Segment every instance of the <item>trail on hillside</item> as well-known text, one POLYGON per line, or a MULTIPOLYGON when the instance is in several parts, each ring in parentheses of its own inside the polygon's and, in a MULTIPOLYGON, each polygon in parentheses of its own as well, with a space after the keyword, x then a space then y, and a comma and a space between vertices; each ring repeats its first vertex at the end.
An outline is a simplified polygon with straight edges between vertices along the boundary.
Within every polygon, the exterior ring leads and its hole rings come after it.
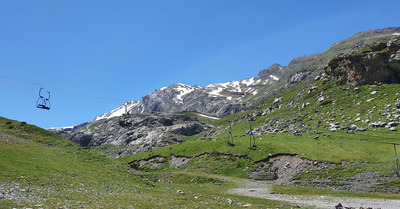
POLYGON ((400 207, 400 200, 373 199, 363 198, 346 198, 326 196, 311 196, 293 195, 272 193, 271 189, 272 185, 262 182, 249 180, 245 180, 241 186, 229 190, 230 193, 272 200, 282 201, 290 203, 301 206, 309 206, 317 208, 328 208, 332 209, 340 203, 344 206, 356 208, 361 208, 359 207, 368 208, 397 209, 400 207))

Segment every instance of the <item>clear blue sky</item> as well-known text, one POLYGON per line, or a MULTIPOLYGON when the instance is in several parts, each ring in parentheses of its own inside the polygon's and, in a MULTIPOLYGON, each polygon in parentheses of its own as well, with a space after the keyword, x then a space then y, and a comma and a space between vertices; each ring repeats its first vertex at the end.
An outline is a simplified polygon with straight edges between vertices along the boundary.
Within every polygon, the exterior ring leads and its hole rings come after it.
POLYGON ((309 0, 300 1, 296 0, 271 1, 265 0, 137 0, 112 1, 92 0, 79 1, 71 0, 0 0, 0 116, 27 122, 44 128, 74 125, 91 120, 98 116, 122 105, 124 101, 137 100, 158 88, 176 83, 205 86, 205 85, 243 79, 256 76, 258 72, 275 63, 286 65, 294 58, 304 55, 320 52, 337 42, 364 30, 400 26, 400 4, 398 0, 389 1, 385 0, 339 0, 335 1, 309 0), (35 108, 40 86, 51 92, 51 109, 48 111, 35 108))

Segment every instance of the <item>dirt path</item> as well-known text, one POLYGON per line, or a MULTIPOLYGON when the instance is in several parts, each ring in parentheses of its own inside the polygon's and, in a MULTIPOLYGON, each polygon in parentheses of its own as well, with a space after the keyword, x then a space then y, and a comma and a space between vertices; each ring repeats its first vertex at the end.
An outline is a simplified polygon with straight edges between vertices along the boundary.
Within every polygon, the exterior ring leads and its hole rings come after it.
POLYGON ((273 200, 283 201, 301 206, 309 206, 317 208, 327 208, 334 209, 336 205, 340 203, 344 206, 358 208, 362 207, 367 208, 396 209, 400 209, 400 200, 369 199, 363 198, 345 198, 325 196, 315 196, 311 197, 298 195, 293 195, 279 194, 271 193, 271 185, 265 183, 249 180, 245 180, 242 185, 229 191, 230 193, 261 198, 273 200))

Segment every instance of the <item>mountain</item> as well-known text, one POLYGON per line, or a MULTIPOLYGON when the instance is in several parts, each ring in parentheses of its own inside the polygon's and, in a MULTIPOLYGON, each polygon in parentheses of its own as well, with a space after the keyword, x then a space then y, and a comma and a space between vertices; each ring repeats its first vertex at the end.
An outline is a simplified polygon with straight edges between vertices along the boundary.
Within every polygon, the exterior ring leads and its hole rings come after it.
MULTIPOLYGON (((68 135, 70 140, 74 141, 83 146, 96 146, 108 144, 131 147, 126 150, 120 150, 119 156, 138 152, 185 141, 187 135, 174 132, 178 125, 183 125, 189 127, 196 127, 201 131, 211 130, 211 126, 191 120, 176 119, 176 113, 183 112, 195 112, 204 116, 221 118, 241 112, 253 110, 255 115, 266 115, 281 108, 281 101, 282 95, 295 89, 302 85, 306 85, 298 95, 308 92, 307 97, 314 97, 322 104, 328 104, 334 102, 330 97, 323 94, 331 87, 329 81, 334 80, 337 85, 345 83, 355 85, 351 80, 357 79, 364 80, 367 76, 370 81, 361 83, 362 85, 371 83, 371 79, 380 78, 376 75, 385 75, 386 80, 379 80, 379 82, 399 82, 399 56, 397 40, 400 33, 400 28, 385 28, 387 29, 364 31, 333 45, 323 52, 304 56, 293 59, 287 67, 275 64, 259 72, 258 76, 240 81, 234 81, 216 84, 211 84, 204 87, 181 84, 176 84, 158 89, 138 101, 131 101, 114 110, 104 114, 85 124, 68 130, 62 129, 52 129, 56 133, 68 135), (165 117, 172 122, 166 125, 162 122, 151 123, 147 121, 165 121, 165 117), (365 68, 371 69, 361 73, 364 68, 359 66, 374 66, 365 68), (312 84, 316 81, 320 81, 324 84, 312 84), (144 145, 146 149, 137 148, 144 145), (373 74, 367 72, 378 72, 373 74), (264 107, 269 104, 268 108, 264 107)), ((307 129, 313 129, 312 125, 307 126, 297 121, 304 116, 299 115, 297 119, 293 118, 284 122, 280 119, 269 120, 265 125, 261 133, 273 133, 285 131, 293 134, 298 133, 311 132, 307 129)), ((310 102, 299 103, 291 100, 287 105, 297 107, 302 111, 310 102)), ((227 129, 204 134, 204 137, 216 137, 227 129)))
POLYGON ((95 120, 105 119, 123 115, 125 113, 135 114, 136 113, 167 112, 197 112, 216 117, 222 117, 246 110, 249 106, 251 102, 250 100, 258 94, 261 87, 275 84, 285 72, 286 68, 278 64, 275 64, 270 67, 260 72, 258 76, 239 81, 234 81, 216 84, 211 84, 204 87, 198 86, 191 86, 180 83, 158 89, 146 96, 140 101, 131 101, 116 109, 97 117, 95 120))

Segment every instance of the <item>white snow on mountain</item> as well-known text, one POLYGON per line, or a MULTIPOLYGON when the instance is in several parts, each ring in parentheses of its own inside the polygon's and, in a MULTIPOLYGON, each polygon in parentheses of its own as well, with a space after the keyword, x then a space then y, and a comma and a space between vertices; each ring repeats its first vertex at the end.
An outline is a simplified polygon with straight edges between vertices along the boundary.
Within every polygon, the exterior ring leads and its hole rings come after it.
POLYGON ((279 78, 273 75, 270 75, 271 78, 277 81, 279 80, 279 78))
POLYGON ((93 120, 97 121, 96 120, 106 119, 114 117, 121 116, 126 113, 129 113, 129 110, 135 108, 140 107, 140 105, 141 105, 139 101, 133 101, 135 100, 128 102, 123 105, 122 106, 111 111, 107 113, 97 117, 93 120))
MULTIPOLYGON (((197 91, 208 94, 211 97, 219 97, 226 98, 226 100, 231 102, 233 101, 240 102, 247 95, 256 95, 258 92, 259 86, 268 84, 270 81, 277 81, 280 79, 276 76, 270 75, 270 79, 261 79, 258 77, 254 77, 250 78, 240 81, 231 81, 223 83, 211 84, 204 87, 198 86, 192 86, 180 83, 172 85, 168 87, 162 87, 158 89, 151 93, 152 97, 156 96, 156 97, 160 96, 160 99, 168 104, 168 101, 173 103, 171 105, 175 104, 178 108, 184 105, 185 97, 192 92, 197 91), (169 95, 169 97, 165 97, 160 95, 169 95)), ((142 113, 146 112, 153 111, 146 107, 143 101, 131 101, 126 103, 120 107, 113 110, 100 116, 96 117, 95 120, 107 119, 114 117, 121 116, 126 113, 142 113)))
POLYGON ((197 89, 199 87, 195 86, 191 86, 183 84, 178 84, 178 88, 177 86, 176 91, 180 92, 177 96, 176 94, 177 101, 175 102, 181 104, 183 103, 183 99, 182 97, 187 94, 197 89))

